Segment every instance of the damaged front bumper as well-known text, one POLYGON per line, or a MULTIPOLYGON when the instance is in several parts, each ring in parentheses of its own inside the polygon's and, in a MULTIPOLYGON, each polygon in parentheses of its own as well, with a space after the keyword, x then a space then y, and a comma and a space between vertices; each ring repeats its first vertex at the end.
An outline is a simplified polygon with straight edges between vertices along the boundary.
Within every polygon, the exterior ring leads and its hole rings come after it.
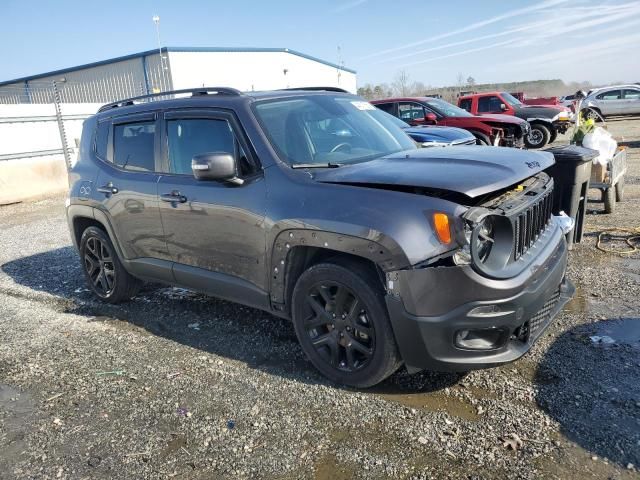
POLYGON ((387 272, 387 292, 386 301, 394 333, 403 359, 410 372, 425 369, 440 371, 462 371, 497 366, 517 359, 524 355, 573 295, 575 290, 572 284, 565 276, 567 261, 567 247, 561 230, 558 226, 553 232, 553 237, 536 257, 542 260, 533 264, 515 277, 502 280, 492 279, 481 275, 468 266, 435 266, 387 272))

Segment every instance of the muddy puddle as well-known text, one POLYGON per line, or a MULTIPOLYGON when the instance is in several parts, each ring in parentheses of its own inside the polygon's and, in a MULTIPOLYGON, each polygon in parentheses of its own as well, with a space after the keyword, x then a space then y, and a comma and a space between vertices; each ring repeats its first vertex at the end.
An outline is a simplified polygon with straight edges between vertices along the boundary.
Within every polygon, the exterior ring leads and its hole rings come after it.
POLYGON ((452 416, 473 421, 478 420, 478 415, 475 407, 470 403, 460 398, 439 393, 377 393, 378 396, 388 401, 397 403, 410 408, 421 409, 437 412, 445 412, 452 416))
POLYGON ((634 346, 640 348, 640 317, 636 318, 625 318, 606 320, 594 324, 590 332, 590 338, 595 343, 609 344, 628 345, 634 346))

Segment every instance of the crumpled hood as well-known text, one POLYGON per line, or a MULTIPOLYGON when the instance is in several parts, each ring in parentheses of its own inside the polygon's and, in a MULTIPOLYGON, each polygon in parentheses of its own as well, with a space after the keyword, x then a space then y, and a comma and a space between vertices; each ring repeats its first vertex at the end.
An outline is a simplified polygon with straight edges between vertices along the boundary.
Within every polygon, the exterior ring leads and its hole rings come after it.
POLYGON ((499 147, 455 146, 442 149, 416 149, 397 153, 370 161, 314 172, 314 179, 320 182, 369 186, 383 185, 413 187, 442 190, 459 193, 472 198, 506 188, 547 168, 554 163, 554 156, 548 152, 538 152, 499 147))
POLYGON ((515 113, 518 117, 523 119, 536 118, 543 118, 551 120, 551 119, 559 114, 562 110, 558 108, 550 106, 524 106, 515 108, 515 113))
POLYGON ((466 130, 454 127, 436 126, 420 126, 418 127, 409 127, 404 129, 404 131, 416 140, 424 142, 436 142, 449 143, 453 141, 459 140, 476 139, 471 133, 466 130))

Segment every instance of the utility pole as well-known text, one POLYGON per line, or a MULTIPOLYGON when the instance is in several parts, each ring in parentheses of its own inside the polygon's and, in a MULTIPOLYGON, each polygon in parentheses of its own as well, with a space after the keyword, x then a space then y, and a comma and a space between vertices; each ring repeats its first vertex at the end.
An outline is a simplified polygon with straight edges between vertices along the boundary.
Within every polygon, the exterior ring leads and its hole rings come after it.
MULTIPOLYGON (((67 140, 61 108, 61 98, 57 83, 59 82, 54 80, 53 83, 53 95, 56 119, 58 126, 66 168, 68 172, 71 167, 71 155, 68 146, 67 140)), ((67 81, 65 78, 58 80, 63 83, 67 81)))

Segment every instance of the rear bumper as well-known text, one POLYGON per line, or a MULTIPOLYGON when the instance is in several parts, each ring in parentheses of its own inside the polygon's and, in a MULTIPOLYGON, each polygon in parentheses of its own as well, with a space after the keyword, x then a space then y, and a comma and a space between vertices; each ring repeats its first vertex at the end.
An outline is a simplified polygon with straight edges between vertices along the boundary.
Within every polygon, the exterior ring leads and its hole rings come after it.
POLYGON ((567 132, 571 125, 571 121, 555 121, 554 123, 553 121, 553 126, 559 133, 563 134, 567 132))
POLYGON ((544 262, 535 268, 531 267, 517 277, 506 280, 495 280, 480 276, 469 267, 431 267, 393 272, 394 286, 386 298, 390 319, 403 360, 410 371, 425 369, 440 371, 463 371, 496 366, 513 361, 524 355, 573 295, 575 290, 571 282, 565 278, 567 259, 567 247, 561 232, 557 232, 552 243, 545 248, 544 262), (488 332, 496 339, 495 346, 481 350, 463 347, 457 341, 460 331, 488 332))

